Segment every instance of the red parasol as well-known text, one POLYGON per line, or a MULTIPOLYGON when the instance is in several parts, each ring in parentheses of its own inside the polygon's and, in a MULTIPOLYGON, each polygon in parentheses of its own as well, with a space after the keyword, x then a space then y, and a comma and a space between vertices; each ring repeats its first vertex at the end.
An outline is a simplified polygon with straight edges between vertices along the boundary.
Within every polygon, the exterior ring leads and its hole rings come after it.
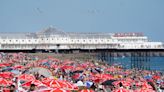
POLYGON ((117 81, 113 82, 113 86, 114 84, 115 86, 120 84, 118 83, 122 83, 124 87, 125 86, 130 86, 131 84, 131 82, 129 81, 119 80, 121 81, 117 81))
POLYGON ((74 71, 79 71, 84 70, 84 68, 80 66, 78 66, 74 68, 74 71))
POLYGON ((147 83, 148 82, 143 82, 142 84, 142 88, 145 88, 152 89, 152 86, 147 83))
POLYGON ((14 69, 24 69, 25 67, 21 65, 17 65, 12 68, 14 69))
POLYGON ((6 79, 0 78, 0 84, 1 86, 5 86, 10 85, 10 84, 6 79))
POLYGON ((31 81, 35 80, 35 77, 31 74, 23 74, 17 77, 19 78, 17 79, 27 81, 31 81))
POLYGON ((62 81, 58 80, 52 80, 50 83, 50 87, 57 88, 63 88, 67 87, 67 84, 62 81))
POLYGON ((0 63, 0 67, 4 67, 12 65, 9 63, 0 63))
POLYGON ((140 89, 134 90, 134 92, 156 92, 154 90, 150 89, 142 89, 144 88, 140 89))
POLYGON ((11 72, 2 72, 1 74, 0 72, 0 77, 5 78, 12 78, 13 77, 13 73, 11 72))
POLYGON ((22 86, 27 87, 28 87, 32 84, 35 84, 37 86, 43 85, 43 83, 42 82, 38 80, 33 80, 35 81, 30 81, 23 84, 22 85, 22 86))
POLYGON ((74 79, 79 79, 80 78, 80 74, 76 73, 78 74, 75 74, 71 77, 74 79))
POLYGON ((95 92, 91 89, 84 89, 79 92, 95 92))
POLYGON ((65 65, 60 68, 67 70, 72 70, 74 67, 73 66, 65 65))
POLYGON ((161 76, 155 75, 154 74, 153 79, 157 80, 161 78, 159 77, 161 76))
POLYGON ((50 91, 51 92, 70 92, 72 91, 68 91, 60 88, 56 88, 50 91))
POLYGON ((112 78, 114 77, 109 74, 97 74, 95 76, 98 78, 108 79, 106 80, 114 79, 112 78))
POLYGON ((42 83, 48 86, 50 86, 50 84, 53 79, 47 78, 43 78, 42 81, 42 83))
POLYGON ((112 91, 113 92, 129 92, 131 91, 124 88, 119 88, 112 91))
POLYGON ((112 78, 114 77, 109 74, 92 74, 92 77, 89 78, 95 82, 103 82, 104 81, 114 79, 112 78))
POLYGON ((64 89, 75 90, 79 88, 75 85, 69 82, 65 81, 58 80, 45 78, 46 79, 42 81, 42 83, 50 87, 55 88, 62 88, 64 89))

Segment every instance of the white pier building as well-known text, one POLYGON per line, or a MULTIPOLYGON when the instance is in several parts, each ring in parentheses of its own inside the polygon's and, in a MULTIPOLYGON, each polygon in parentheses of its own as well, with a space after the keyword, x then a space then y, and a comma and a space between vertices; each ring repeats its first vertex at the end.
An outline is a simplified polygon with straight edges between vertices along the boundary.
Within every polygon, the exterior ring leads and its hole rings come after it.
POLYGON ((0 36, 0 50, 34 50, 32 49, 39 50, 65 50, 78 49, 82 50, 109 49, 163 49, 164 46, 162 42, 159 42, 149 41, 148 37, 143 35, 142 33, 76 33, 66 32, 60 31, 54 28, 50 27, 40 32, 32 33, 1 33, 0 36))

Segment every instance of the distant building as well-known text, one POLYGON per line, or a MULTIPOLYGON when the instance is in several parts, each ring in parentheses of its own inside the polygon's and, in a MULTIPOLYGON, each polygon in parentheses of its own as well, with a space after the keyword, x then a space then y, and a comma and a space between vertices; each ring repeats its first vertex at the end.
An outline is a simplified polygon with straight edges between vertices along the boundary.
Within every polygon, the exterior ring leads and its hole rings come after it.
POLYGON ((73 49, 86 50, 105 49, 163 49, 163 47, 164 47, 162 42, 155 42, 149 41, 148 37, 143 35, 142 33, 84 33, 66 32, 60 31, 55 28, 51 27, 48 28, 40 32, 32 33, 1 33, 0 36, 0 50, 34 50, 32 49, 39 50, 69 50, 73 49))

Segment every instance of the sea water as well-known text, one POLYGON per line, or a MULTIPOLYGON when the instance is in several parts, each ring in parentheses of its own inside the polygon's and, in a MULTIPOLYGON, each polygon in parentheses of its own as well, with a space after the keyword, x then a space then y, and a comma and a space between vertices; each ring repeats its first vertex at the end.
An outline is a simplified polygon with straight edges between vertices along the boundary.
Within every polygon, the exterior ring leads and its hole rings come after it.
MULTIPOLYGON (((151 70, 155 70, 164 72, 164 57, 149 57, 150 61, 151 62, 148 62, 150 66, 149 65, 150 69, 151 70)), ((131 57, 114 57, 113 62, 115 64, 120 65, 124 68, 129 69, 131 68, 131 57)), ((111 61, 106 61, 109 62, 111 61)))

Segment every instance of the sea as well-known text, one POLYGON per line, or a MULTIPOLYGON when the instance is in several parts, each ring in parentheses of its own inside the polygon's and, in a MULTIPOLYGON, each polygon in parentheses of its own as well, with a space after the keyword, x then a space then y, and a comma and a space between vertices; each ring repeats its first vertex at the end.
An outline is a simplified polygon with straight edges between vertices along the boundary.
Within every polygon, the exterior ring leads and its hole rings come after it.
MULTIPOLYGON (((149 59, 150 61, 146 63, 149 63, 149 70, 150 70, 157 71, 155 70, 159 71, 164 72, 164 57, 158 57, 160 56, 156 57, 158 56, 154 57, 149 57, 149 59)), ((130 69, 131 68, 131 64, 132 60, 131 62, 131 57, 126 57, 122 56, 124 57, 114 57, 113 62, 113 64, 120 65, 124 68, 126 69, 130 69)), ((108 63, 111 61, 106 61, 108 63)))

